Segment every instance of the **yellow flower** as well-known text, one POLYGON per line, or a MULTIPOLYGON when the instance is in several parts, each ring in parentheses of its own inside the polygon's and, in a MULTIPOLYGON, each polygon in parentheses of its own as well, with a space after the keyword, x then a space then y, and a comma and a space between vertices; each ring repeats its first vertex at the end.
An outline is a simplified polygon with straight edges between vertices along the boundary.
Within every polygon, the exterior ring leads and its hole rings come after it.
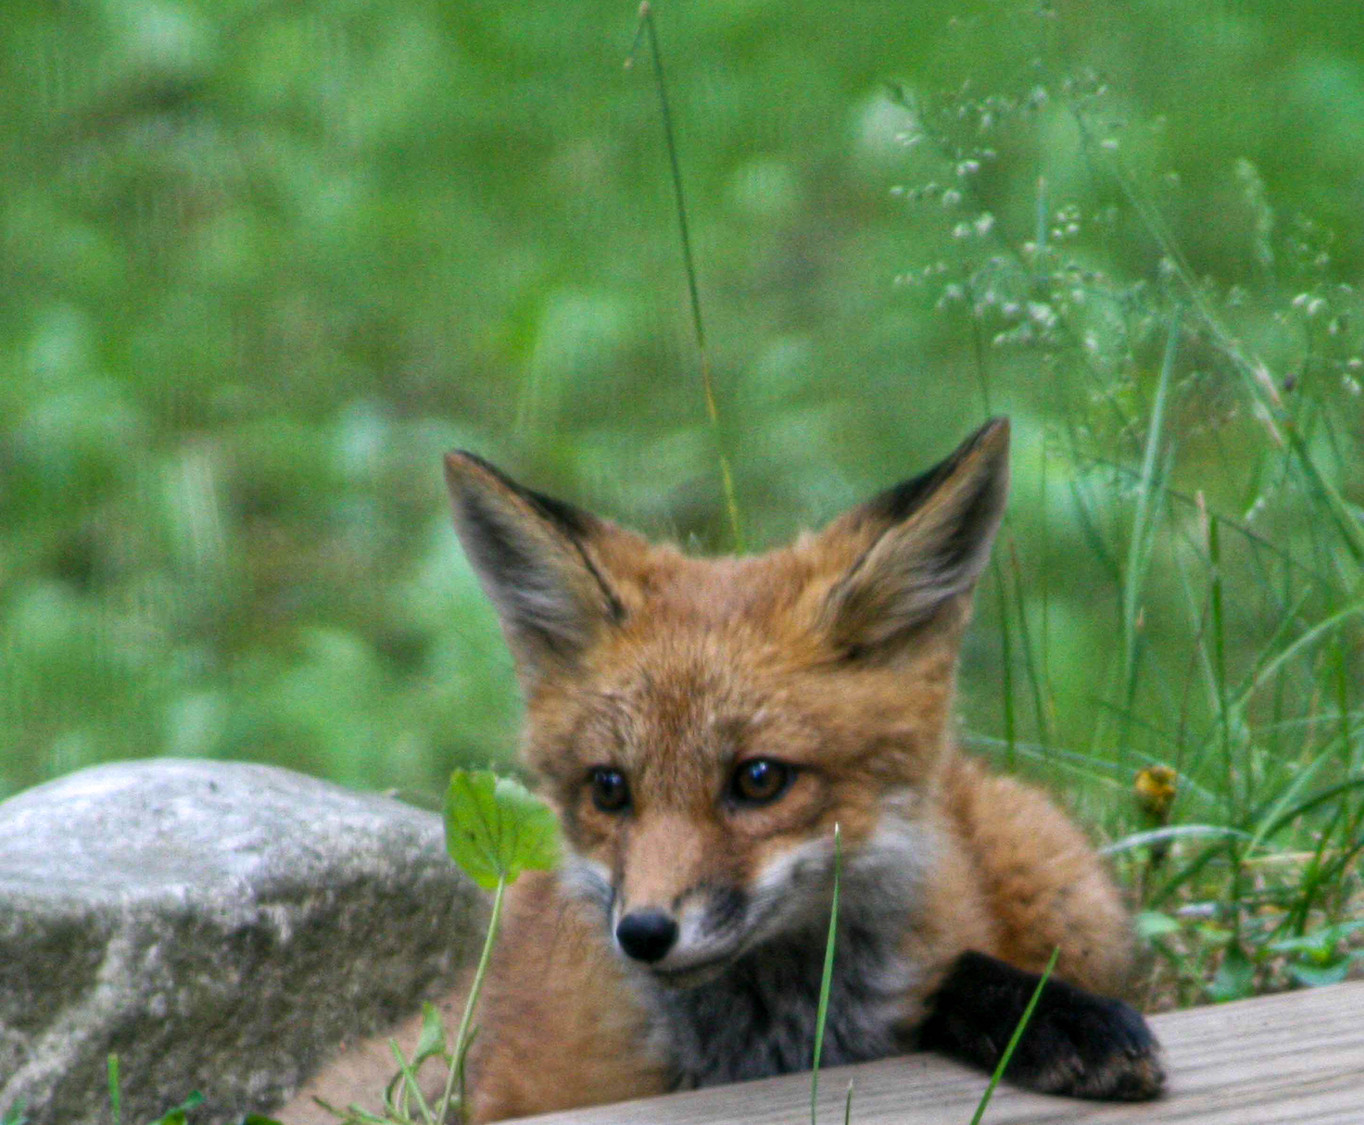
POLYGON ((1140 808, 1152 819, 1162 825, 1168 822, 1170 809, 1177 792, 1177 773, 1173 768, 1163 765, 1154 765, 1145 768, 1137 773, 1134 784, 1134 792, 1140 808))

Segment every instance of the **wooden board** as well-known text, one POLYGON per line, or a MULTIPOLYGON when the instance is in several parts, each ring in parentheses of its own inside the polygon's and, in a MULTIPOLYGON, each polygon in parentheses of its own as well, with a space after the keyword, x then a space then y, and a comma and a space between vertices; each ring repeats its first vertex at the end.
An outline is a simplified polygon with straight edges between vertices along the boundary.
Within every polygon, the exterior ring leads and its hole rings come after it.
MULTIPOLYGON (((1176 1122, 1203 1125, 1364 1125, 1364 981, 1160 1015, 1150 1021, 1164 1047, 1169 1082, 1167 1096, 1155 1102, 1132 1104, 1093 1103, 1047 1097, 1000 1086, 981 1125, 1169 1125, 1176 1122)), ((841 1125, 848 1081, 853 1081, 852 1125, 969 1125, 987 1079, 945 1059, 922 1054, 825 1071, 821 1076, 819 1120, 827 1125, 841 1125)), ((809 1075, 791 1076, 527 1119, 543 1125, 797 1125, 809 1119, 809 1075)))

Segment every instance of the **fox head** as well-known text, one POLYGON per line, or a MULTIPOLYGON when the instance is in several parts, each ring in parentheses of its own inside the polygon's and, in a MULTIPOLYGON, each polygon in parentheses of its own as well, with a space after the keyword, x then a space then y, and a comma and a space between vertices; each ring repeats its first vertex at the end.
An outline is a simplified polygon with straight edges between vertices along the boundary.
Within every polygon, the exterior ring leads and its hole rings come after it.
POLYGON ((889 490, 785 548, 754 557, 694 558, 516 484, 473 454, 453 452, 445 461, 457 532, 500 617, 527 701, 523 757, 561 818, 568 851, 564 881, 600 906, 616 948, 669 984, 696 984, 765 941, 828 921, 835 823, 841 826, 847 881, 865 876, 885 893, 887 877, 910 879, 929 858, 920 828, 932 814, 934 788, 944 758, 957 655, 974 587, 1000 520, 1007 491, 1008 422, 996 418, 930 471, 889 490))

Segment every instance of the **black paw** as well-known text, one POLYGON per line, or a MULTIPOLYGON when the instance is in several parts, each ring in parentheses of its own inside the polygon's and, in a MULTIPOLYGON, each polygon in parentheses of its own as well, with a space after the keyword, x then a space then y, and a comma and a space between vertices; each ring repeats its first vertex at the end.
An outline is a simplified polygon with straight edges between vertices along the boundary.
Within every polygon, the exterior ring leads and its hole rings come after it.
POLYGON ((1158 1096, 1165 1081, 1157 1043, 1142 1017, 1126 1003, 1094 995, 1061 982, 1049 982, 1004 1074, 1013 1082, 1043 1092, 1090 1098, 1117 1100, 1144 1100, 1158 1096))
MULTIPOLYGON (((1145 1100, 1158 1096, 1165 1081, 1158 1044, 1141 1016, 1124 1002, 1101 997, 1054 978, 1048 981, 1004 1075, 1021 1086, 1047 1093, 1106 1100, 1145 1100)), ((1036 987, 1039 977, 979 953, 964 953, 935 997, 933 1012, 920 1031, 920 1046, 944 1052, 991 1070, 997 1065, 1036 987)))

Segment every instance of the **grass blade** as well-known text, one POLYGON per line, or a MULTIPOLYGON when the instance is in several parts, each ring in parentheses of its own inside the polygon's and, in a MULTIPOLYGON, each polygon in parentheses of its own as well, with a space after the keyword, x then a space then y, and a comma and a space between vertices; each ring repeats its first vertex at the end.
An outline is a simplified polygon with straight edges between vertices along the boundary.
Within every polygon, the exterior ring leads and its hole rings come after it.
POLYGON ((1158 211, 1140 193, 1117 157, 1109 154, 1106 162, 1097 156, 1105 147, 1096 142, 1086 117, 1077 105, 1071 111, 1080 133, 1084 153, 1099 174, 1106 171, 1129 202, 1168 261, 1193 308, 1215 342, 1241 376, 1256 417, 1277 447, 1286 448, 1308 484, 1308 494, 1323 507, 1355 563, 1364 561, 1364 525, 1333 483, 1321 472, 1293 416, 1287 411, 1266 363, 1247 351, 1210 303, 1198 279, 1158 211))
POLYGON ((1030 1020, 1042 993, 1055 967, 1059 954, 1059 945, 1054 950, 1021 1018, 1014 1031, 978 1105, 970 1125, 979 1125, 997 1086, 1030 1020))
POLYGON ((116 1053, 109 1053, 107 1060, 107 1066, 108 1084, 111 1114, 113 1125, 121 1125, 121 1100, 119 1066, 119 1061, 116 1053))
POLYGON ((403 1053, 396 1040, 389 1039, 390 1051, 396 1062, 401 1078, 401 1101, 397 1103, 402 1109, 402 1117, 408 1117, 407 1104, 409 1095, 415 1096, 422 1119, 427 1125, 438 1125, 421 1091, 415 1072, 403 1053))
MULTIPOLYGON (((1127 561, 1123 576, 1122 601, 1122 626, 1124 642, 1123 687, 1127 710, 1131 711, 1134 705, 1137 686, 1142 596, 1154 546, 1156 527, 1153 509, 1153 494, 1163 491, 1168 469, 1161 471, 1160 454, 1167 400, 1182 326, 1182 315, 1176 310, 1170 325, 1150 419, 1140 475, 1127 561)), ((1130 740, 1130 731, 1125 725, 1121 742, 1124 746, 1130 740)))
POLYGON ((715 440, 727 512, 736 551, 743 553, 744 539, 730 463, 724 449, 706 340, 683 187, 680 164, 675 141, 675 132, 667 93, 662 56, 651 5, 645 0, 640 6, 635 40, 625 66, 630 67, 641 38, 647 37, 651 55, 675 198, 683 258, 687 282, 706 410, 715 440))
MULTIPOLYGON (((833 968, 839 907, 842 859, 840 825, 834 824, 834 881, 832 902, 817 1014, 811 1083, 811 1125, 817 1125, 817 1102, 818 1080, 827 1015, 833 968)), ((851 1085, 848 1094, 848 1107, 851 1100, 851 1085)))

